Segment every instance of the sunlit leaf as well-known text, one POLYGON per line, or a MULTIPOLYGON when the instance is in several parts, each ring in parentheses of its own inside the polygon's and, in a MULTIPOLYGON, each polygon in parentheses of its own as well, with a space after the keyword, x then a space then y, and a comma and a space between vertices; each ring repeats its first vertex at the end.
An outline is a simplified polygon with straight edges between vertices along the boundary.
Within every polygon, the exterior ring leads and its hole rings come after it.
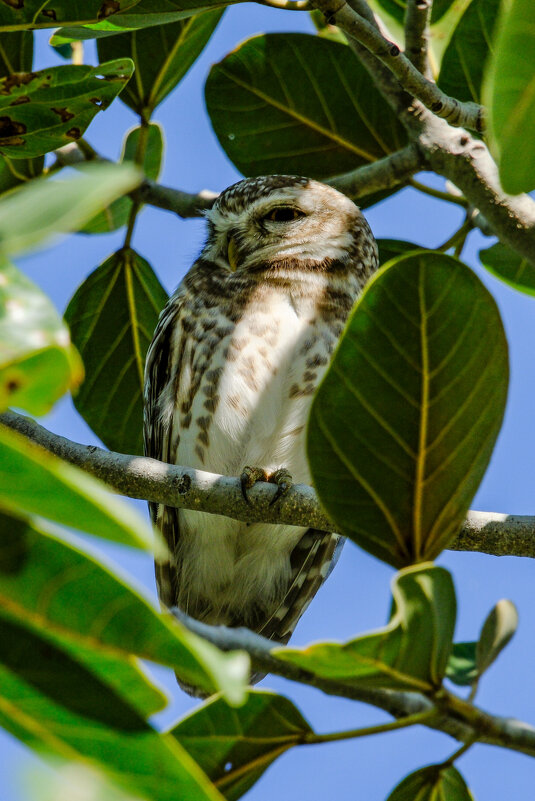
POLYGON ((0 79, 0 154, 15 159, 39 156, 80 138, 93 118, 98 112, 107 108, 132 75, 133 65, 131 59, 120 59, 95 67, 76 65, 66 65, 28 73, 19 73, 0 79))
MULTIPOLYGON (((150 123, 145 126, 138 126, 127 133, 123 147, 121 162, 135 162, 138 158, 138 147, 143 155, 142 163, 139 167, 147 179, 157 180, 161 168, 163 151, 163 131, 158 123, 150 123)), ((90 234, 111 232, 127 224, 132 210, 133 202, 129 197, 123 196, 114 201, 94 217, 80 229, 82 233, 90 234)))
POLYGON ((473 272, 457 260, 436 252, 423 250, 398 257, 384 266, 368 285, 355 308, 330 367, 314 399, 308 429, 308 456, 314 483, 324 507, 341 532, 369 551, 395 567, 435 558, 456 535, 487 466, 502 421, 507 393, 508 365, 507 346, 501 320, 493 298, 473 272))
POLYGON ((445 674, 451 647, 456 615, 456 599, 451 576, 446 570, 430 565, 406 568, 395 575, 392 584, 394 611, 391 620, 385 628, 343 644, 329 642, 314 644, 302 649, 275 649, 272 653, 278 658, 303 668, 319 677, 343 682, 355 686, 378 687, 429 692, 439 687, 445 674))
POLYGON ((461 101, 481 102, 481 89, 486 61, 493 52, 493 34, 495 22, 500 6, 500 0, 472 0, 455 29, 443 57, 438 82, 439 87, 447 94, 461 101))
POLYGON ((484 623, 476 649, 476 658, 479 675, 487 670, 510 641, 514 634, 518 625, 518 614, 514 604, 510 600, 502 599, 492 609, 484 623))
POLYGON ((31 522, 0 513, 0 606, 25 626, 44 633, 53 642, 111 685, 114 690, 145 716, 152 714, 162 706, 162 698, 141 674, 133 655, 174 668, 184 681, 209 693, 222 691, 231 703, 242 702, 248 677, 248 661, 243 654, 226 654, 191 633, 169 615, 160 613, 125 581, 85 552, 43 523, 31 522))
POLYGON ((303 736, 311 732, 310 726, 293 704, 286 698, 271 692, 250 691, 246 703, 237 709, 231 708, 220 698, 216 698, 196 709, 173 728, 170 732, 200 766, 228 801, 240 798, 255 783, 274 760, 287 750, 298 743, 303 736))
POLYGON ((0 200, 0 252, 15 253, 33 248, 61 232, 74 231, 114 199, 135 188, 141 181, 143 175, 132 165, 98 164, 92 163, 66 180, 39 179, 30 183, 0 200))
POLYGON ((23 274, 6 260, 0 258, 0 412, 10 405, 25 409, 36 415, 46 414, 58 398, 70 388, 75 389, 83 378, 83 369, 79 356, 71 345, 68 331, 53 305, 46 295, 23 274))
POLYGON ((535 267, 522 256, 500 242, 488 248, 479 251, 479 257, 482 264, 497 277, 516 289, 530 295, 535 295, 535 267))
POLYGON ((53 761, 54 772, 40 765, 31 766, 25 771, 23 785, 26 790, 26 797, 32 801, 74 801, 80 799, 80 792, 83 792, 83 801, 141 801, 140 796, 133 791, 124 792, 110 782, 103 773, 87 765, 76 762, 69 762, 58 758, 53 761))
POLYGON ((441 765, 431 765, 410 774, 396 787, 388 797, 386 801, 439 801, 473 801, 473 798, 462 776, 456 768, 452 766, 445 767, 441 765))
POLYGON ((130 82, 120 98, 135 111, 143 116, 149 117, 158 104, 176 87, 205 47, 221 17, 223 10, 217 10, 190 17, 185 20, 152 27, 112 37, 98 39, 98 48, 99 58, 103 60, 128 57, 134 61, 136 71, 134 80, 130 82))
POLYGON ((377 242, 379 253, 379 261, 380 265, 384 265, 388 261, 399 256, 415 250, 423 250, 422 246, 404 240, 386 239, 378 239, 377 242))
POLYGON ((478 679, 478 673, 476 661, 476 642, 462 642, 453 644, 452 651, 448 663, 446 673, 447 678, 458 686, 470 686, 478 679))
POLYGON ((0 507, 14 512, 35 514, 65 525, 109 540, 152 551, 155 546, 154 536, 148 525, 124 502, 117 500, 102 484, 83 471, 68 464, 44 449, 32 443, 26 437, 0 424, 0 507))
POLYGON ((74 399, 77 409, 100 439, 112 450, 135 454, 143 454, 142 428, 143 410, 142 397, 145 356, 155 328, 159 313, 168 297, 148 262, 131 249, 126 248, 117 252, 92 273, 78 289, 70 302, 65 314, 72 338, 83 359, 86 377, 74 399))
POLYGON ((489 145, 498 164, 502 184, 505 191, 514 194, 535 189, 535 152, 529 132, 535 129, 535 97, 534 86, 535 60, 535 3, 531 0, 508 0, 502 4, 495 40, 495 54, 487 71, 484 93, 484 101, 488 108, 489 145))
POLYGON ((114 0, 54 0, 52 9, 50 3, 39 0, 4 0, 0 5, 0 30, 5 29, 45 28, 84 22, 103 20, 108 18, 119 10, 126 11, 131 9, 138 4, 139 0, 123 0, 119 3, 114 0))
POLYGON ((406 144, 406 135, 395 114, 370 81, 369 75, 348 47, 330 40, 303 34, 268 34, 249 39, 212 68, 206 84, 206 101, 213 127, 225 152, 242 173, 248 176, 273 173, 299 174, 323 178, 372 162, 406 144), (331 75, 331 80, 325 82, 325 75, 331 75))

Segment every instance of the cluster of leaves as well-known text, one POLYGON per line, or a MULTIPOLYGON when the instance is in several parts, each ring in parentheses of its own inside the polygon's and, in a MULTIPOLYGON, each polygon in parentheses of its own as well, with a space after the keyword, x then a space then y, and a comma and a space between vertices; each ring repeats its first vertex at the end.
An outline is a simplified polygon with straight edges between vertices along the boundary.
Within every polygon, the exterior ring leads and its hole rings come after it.
MULTIPOLYGON (((162 130, 151 118, 158 105, 174 90, 207 43, 222 14, 221 3, 186 0, 58 0, 54 4, 0 2, 0 305, 0 411, 12 405, 39 416, 71 388, 78 411, 107 446, 130 454, 141 454, 142 378, 146 350, 166 295, 151 265, 130 246, 140 204, 130 192, 144 179, 158 179, 164 148, 162 130), (8 259, 62 230, 98 234, 125 228, 125 243, 78 287, 62 321, 48 300, 8 259), (91 162, 96 155, 82 137, 91 120, 118 96, 139 116, 139 126, 126 134, 120 165, 91 163, 67 179, 59 172, 61 158, 44 172, 44 155, 75 142, 91 162), (97 39, 99 66, 70 64, 32 72, 32 29, 60 26, 51 44, 69 58, 83 39, 97 39)), ((322 741, 289 699, 272 693, 245 690, 249 667, 244 654, 223 654, 151 607, 133 588, 77 545, 63 526, 146 550, 162 548, 146 525, 96 481, 2 426, 0 430, 0 619, 0 724, 37 751, 65 759, 84 759, 98 769, 94 798, 109 792, 158 801, 180 796, 195 799, 239 798, 274 759, 295 745, 322 741), (164 734, 146 721, 166 702, 137 662, 138 657, 175 668, 182 680, 216 696, 164 734)), ((502 421, 508 382, 507 345, 496 304, 477 277, 458 259, 411 243, 380 241, 382 267, 357 304, 329 371, 315 398, 308 431, 308 456, 319 497, 341 533, 395 568, 392 615, 387 627, 344 644, 324 643, 304 649, 274 649, 276 658, 348 687, 405 690, 436 698, 446 678, 475 692, 479 679, 514 633, 517 613, 509 602, 501 601, 486 619, 478 642, 453 644, 457 604, 450 574, 431 563, 456 535, 486 468, 502 421)), ((225 152, 243 174, 302 173, 321 179, 347 172, 397 151, 407 143, 407 134, 339 31, 320 22, 318 35, 268 34, 250 39, 213 67, 206 82, 206 101, 213 127, 225 152)), ((535 151, 522 135, 535 113, 529 98, 534 30, 520 21, 534 16, 531 0, 514 0, 494 31, 498 0, 435 0, 431 32, 433 63, 439 87, 460 100, 488 100, 492 139, 506 188, 516 191, 535 186, 535 151)), ((470 793, 451 761, 417 770, 393 790, 390 800, 435 797, 464 801, 470 793)), ((482 264, 519 289, 535 292, 534 269, 499 243, 480 253, 482 264)), ((379 0, 372 3, 394 36, 402 37, 404 2, 379 0)), ((363 207, 378 201, 388 192, 361 197, 363 207)))

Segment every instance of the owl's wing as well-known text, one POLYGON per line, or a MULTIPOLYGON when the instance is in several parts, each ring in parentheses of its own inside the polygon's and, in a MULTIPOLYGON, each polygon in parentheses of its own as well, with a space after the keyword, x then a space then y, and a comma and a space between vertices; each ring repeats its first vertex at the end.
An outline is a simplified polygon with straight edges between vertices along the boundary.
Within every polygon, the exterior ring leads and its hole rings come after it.
MULTIPOLYGON (((182 357, 188 336, 180 323, 188 297, 186 290, 179 288, 160 316, 146 359, 144 397, 144 437, 145 455, 171 464, 175 463, 178 434, 173 424, 175 399, 174 389, 179 381, 182 367, 182 357)), ((149 509, 152 521, 158 526, 163 535, 169 550, 169 557, 164 561, 157 562, 155 567, 159 598, 162 604, 168 608, 176 604, 177 592, 176 581, 177 571, 174 563, 179 535, 178 509, 149 502, 149 509)))
POLYGON ((278 607, 272 614, 258 629, 258 634, 286 645, 290 638, 298 621, 319 589, 336 564, 345 540, 338 534, 309 529, 301 538, 293 550, 291 556, 292 573, 288 588, 278 607))

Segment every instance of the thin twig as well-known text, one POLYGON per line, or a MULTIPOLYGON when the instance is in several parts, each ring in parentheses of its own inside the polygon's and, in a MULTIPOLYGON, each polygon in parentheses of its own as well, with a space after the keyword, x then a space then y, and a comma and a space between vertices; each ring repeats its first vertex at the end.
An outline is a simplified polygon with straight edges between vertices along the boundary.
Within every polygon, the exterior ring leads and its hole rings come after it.
POLYGON ((449 192, 440 190, 422 183, 414 178, 410 178, 408 182, 410 186, 411 186, 419 191, 435 198, 456 204, 466 208, 468 207, 468 201, 460 195, 455 195, 449 192))
POLYGON ((432 0, 408 0, 406 9, 405 26, 405 54, 417 70, 428 79, 432 78, 428 57, 429 25, 432 8, 432 0))

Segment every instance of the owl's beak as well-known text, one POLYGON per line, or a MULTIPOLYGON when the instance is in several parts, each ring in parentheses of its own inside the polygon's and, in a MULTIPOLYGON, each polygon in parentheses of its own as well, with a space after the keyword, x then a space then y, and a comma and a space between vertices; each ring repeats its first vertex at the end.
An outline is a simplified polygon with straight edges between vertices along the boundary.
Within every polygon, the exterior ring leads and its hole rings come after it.
POLYGON ((233 272, 237 270, 238 264, 238 251, 236 241, 234 237, 230 237, 228 241, 227 254, 227 258, 230 268, 233 272))

